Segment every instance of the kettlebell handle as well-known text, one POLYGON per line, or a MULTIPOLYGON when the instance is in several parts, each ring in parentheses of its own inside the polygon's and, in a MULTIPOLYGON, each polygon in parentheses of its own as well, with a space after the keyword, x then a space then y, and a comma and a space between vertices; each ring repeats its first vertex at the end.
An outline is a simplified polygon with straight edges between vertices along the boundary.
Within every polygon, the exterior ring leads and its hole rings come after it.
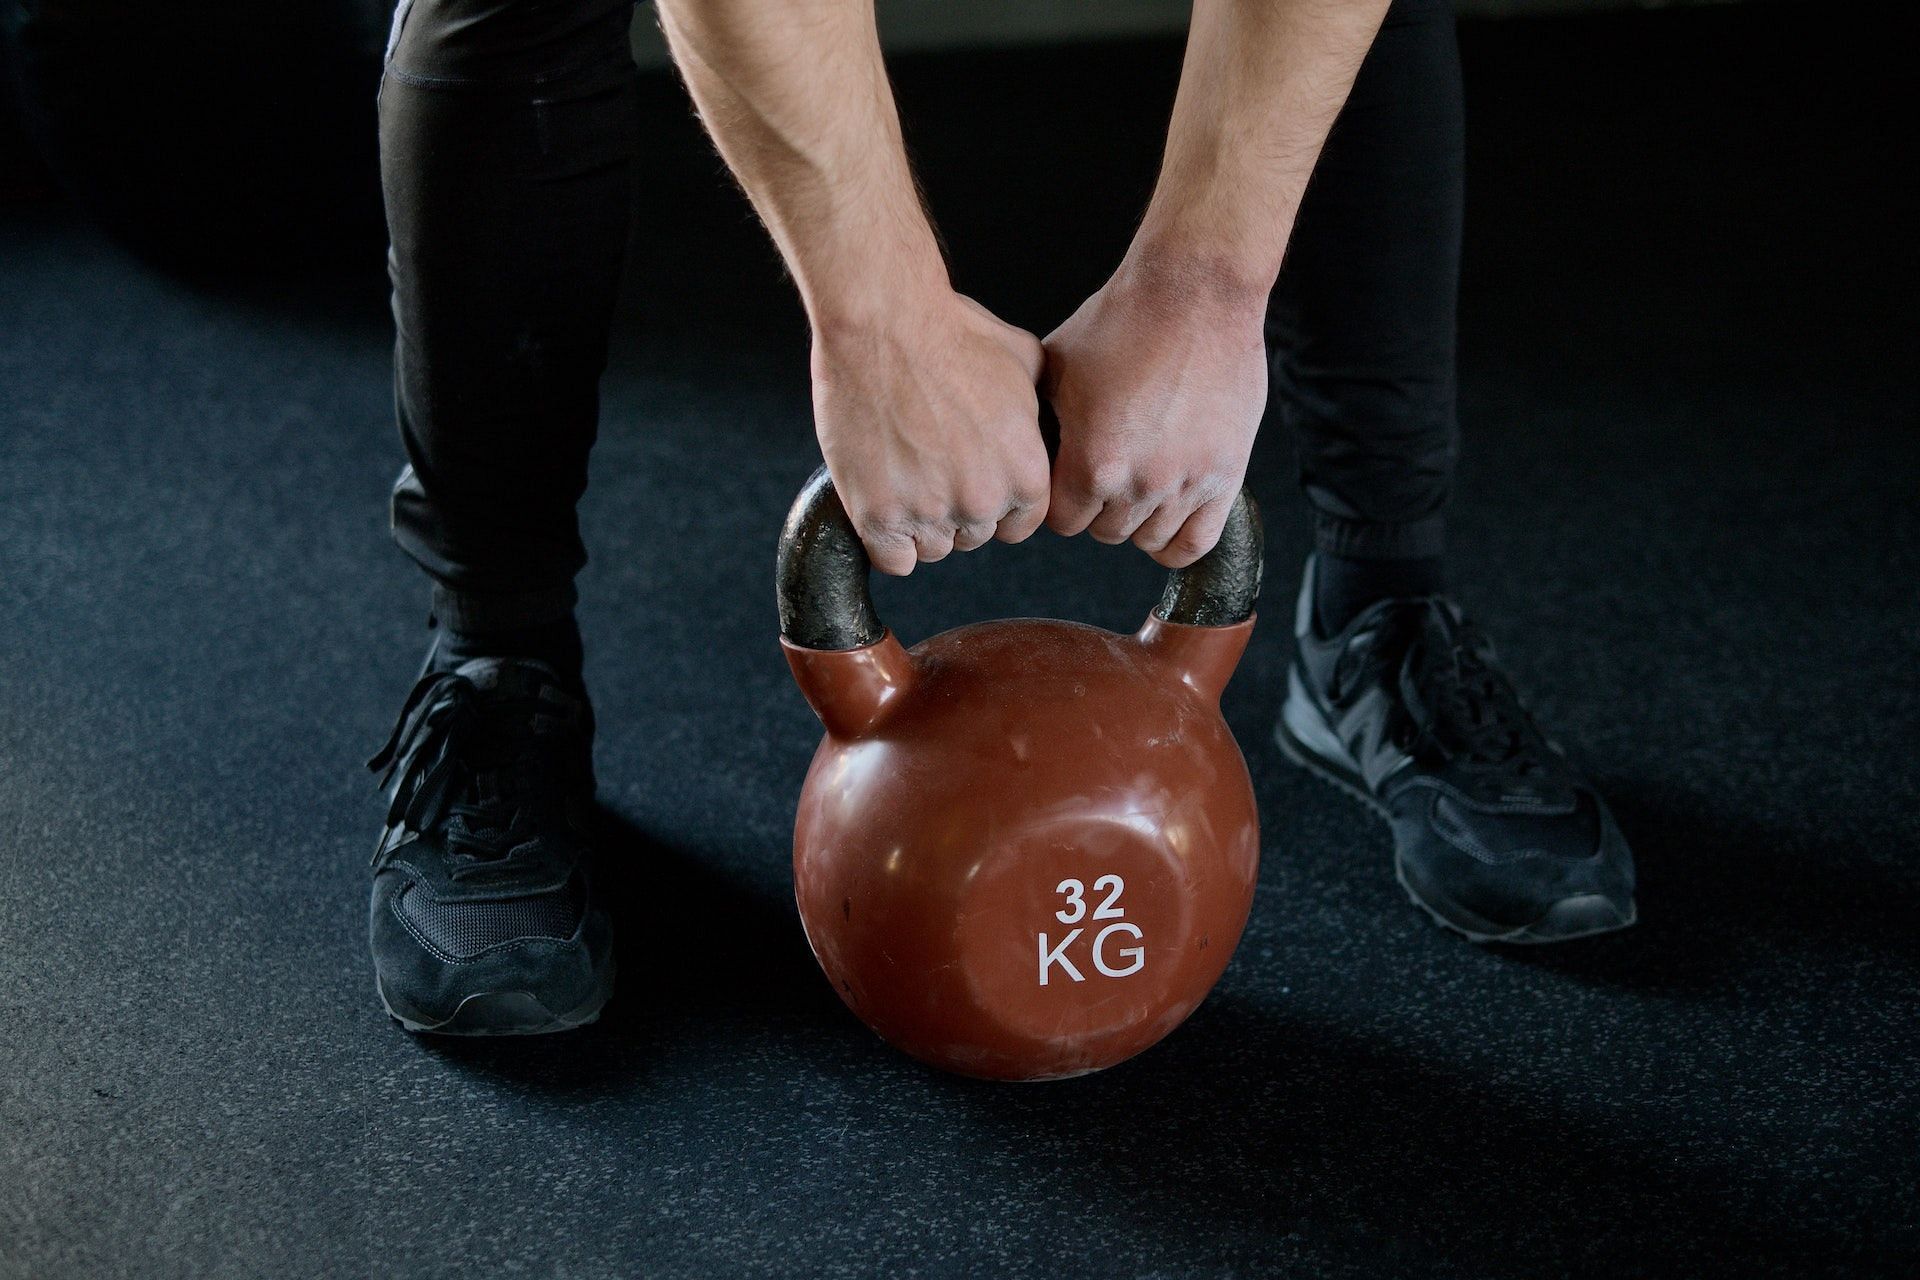
MULTIPOLYGON (((789 644, 806 650, 835 651, 857 649, 879 642, 887 632, 874 610, 869 588, 870 561, 824 465, 810 476, 789 510, 778 542, 776 576, 781 635, 789 644)), ((1164 621, 1186 626, 1223 627, 1241 623, 1253 615, 1263 573, 1263 531, 1258 506, 1244 486, 1235 499, 1217 545, 1193 565, 1172 571, 1154 615, 1164 621)))

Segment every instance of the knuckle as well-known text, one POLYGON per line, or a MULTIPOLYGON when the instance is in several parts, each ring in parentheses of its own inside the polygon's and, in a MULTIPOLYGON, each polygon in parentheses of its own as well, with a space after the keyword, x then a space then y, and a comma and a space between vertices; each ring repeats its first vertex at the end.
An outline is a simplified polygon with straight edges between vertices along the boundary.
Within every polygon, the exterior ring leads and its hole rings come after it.
POLYGON ((1139 493, 1171 497, 1186 492, 1190 481, 1181 468, 1163 461, 1155 461, 1144 464, 1135 471, 1134 481, 1139 493))
POLYGON ((1131 467, 1123 458, 1095 462, 1088 471, 1087 484, 1093 493, 1100 496, 1118 496, 1130 494, 1133 487, 1133 472, 1131 467))
POLYGON ((864 537, 882 539, 899 537, 909 521, 903 507, 893 501, 855 506, 849 509, 849 517, 864 537))
POLYGON ((944 533, 949 533, 954 524, 950 510, 930 504, 915 504, 905 513, 899 526, 904 536, 917 542, 931 538, 936 540, 944 533))
POLYGON ((1049 478, 1043 469, 1037 476, 1023 477, 1016 482, 1012 491, 1012 509, 1023 511, 1044 505, 1048 500, 1050 492, 1049 478))
POLYGON ((1011 474, 1009 482, 1010 496, 1014 506, 1025 506, 1044 501, 1049 492, 1052 479, 1047 458, 1043 451, 1036 451, 1036 456, 1022 459, 1011 474))
POLYGON ((1057 495, 1071 510, 1098 512, 1105 500, 1105 494, 1087 477, 1063 477, 1056 486, 1057 495))
POLYGON ((954 523, 962 528, 995 523, 1009 508, 1008 496, 976 491, 961 496, 953 516, 954 523))
POLYGON ((1062 463, 1055 471, 1051 483, 1053 489, 1072 500, 1082 502, 1092 500, 1097 494, 1094 476, 1091 469, 1077 460, 1069 461, 1063 455, 1062 463))
POLYGON ((1232 477, 1210 473, 1189 482, 1188 494, 1197 510, 1227 503, 1238 493, 1239 483, 1232 477))

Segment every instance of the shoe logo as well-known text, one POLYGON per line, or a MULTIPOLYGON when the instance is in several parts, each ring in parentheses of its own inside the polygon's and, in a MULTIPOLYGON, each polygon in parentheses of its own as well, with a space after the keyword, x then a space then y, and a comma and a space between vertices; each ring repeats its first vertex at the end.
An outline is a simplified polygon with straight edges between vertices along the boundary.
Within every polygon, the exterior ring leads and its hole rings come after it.
POLYGON ((1384 691, 1371 687, 1338 717, 1336 732, 1370 790, 1376 792, 1385 780, 1410 761, 1411 757, 1386 740, 1389 717, 1388 701, 1384 691))

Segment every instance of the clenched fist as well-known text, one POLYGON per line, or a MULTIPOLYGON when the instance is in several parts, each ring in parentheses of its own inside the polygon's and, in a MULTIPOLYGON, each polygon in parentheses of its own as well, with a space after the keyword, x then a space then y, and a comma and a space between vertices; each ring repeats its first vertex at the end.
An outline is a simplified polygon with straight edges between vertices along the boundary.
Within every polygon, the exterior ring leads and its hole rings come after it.
POLYGON ((1087 530, 1099 541, 1116 545, 1130 540, 1169 569, 1187 566, 1214 547, 1241 484, 1267 398, 1263 291, 1238 286, 1201 268, 1163 262, 1145 266, 1131 261, 1045 340, 1044 386, 1062 426, 1046 523, 1064 536, 1087 530))
POLYGON ((889 308, 881 319, 817 326, 812 354, 813 400, 817 435, 837 491, 876 568, 893 576, 909 574, 917 561, 936 562, 955 550, 972 550, 992 538, 1018 543, 1032 534, 1046 516, 1049 462, 1039 433, 1036 384, 1042 365, 1041 345, 1034 335, 1004 323, 970 299, 947 290, 889 308))

